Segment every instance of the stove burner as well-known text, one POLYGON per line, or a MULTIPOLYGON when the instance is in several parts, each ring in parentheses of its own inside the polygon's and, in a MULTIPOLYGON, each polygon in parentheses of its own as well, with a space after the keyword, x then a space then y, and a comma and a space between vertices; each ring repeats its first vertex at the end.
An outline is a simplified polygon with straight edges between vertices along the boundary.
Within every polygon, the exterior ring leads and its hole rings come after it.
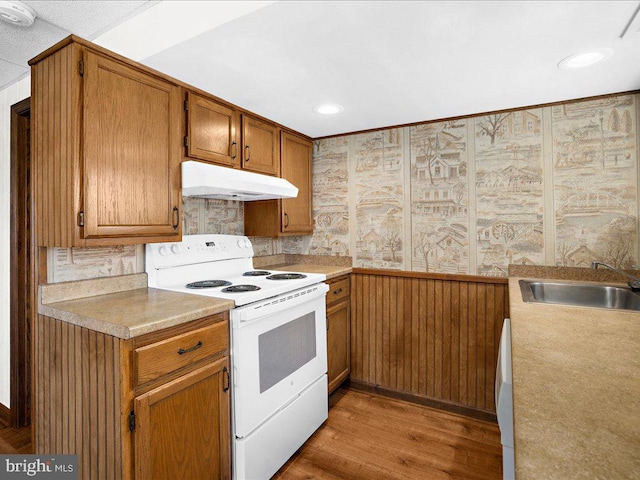
POLYGON ((206 280, 202 281, 199 281, 187 284, 185 288, 192 289, 197 289, 210 288, 226 286, 231 285, 231 282, 226 281, 222 280, 206 280))
POLYGON ((263 276, 270 275, 271 272, 262 270, 259 270, 255 271, 250 271, 243 273, 243 276, 253 277, 258 276, 263 276))
POLYGON ((267 277, 266 278, 270 280, 282 280, 301 279, 306 278, 306 275, 298 273, 284 273, 280 274, 274 274, 267 277))
POLYGON ((248 292, 260 290, 260 287, 253 285, 232 285, 232 286, 222 289, 222 292, 229 293, 235 293, 248 292))

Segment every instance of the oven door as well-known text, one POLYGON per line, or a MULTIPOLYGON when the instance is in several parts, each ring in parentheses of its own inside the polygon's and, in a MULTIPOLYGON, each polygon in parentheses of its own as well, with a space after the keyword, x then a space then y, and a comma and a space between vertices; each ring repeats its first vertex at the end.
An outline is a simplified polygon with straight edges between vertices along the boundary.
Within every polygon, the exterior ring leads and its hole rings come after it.
POLYGON ((295 399, 297 395, 327 372, 325 295, 329 288, 326 284, 321 283, 260 302, 231 310, 232 338, 231 356, 233 368, 233 379, 234 433, 237 438, 244 438, 295 399))

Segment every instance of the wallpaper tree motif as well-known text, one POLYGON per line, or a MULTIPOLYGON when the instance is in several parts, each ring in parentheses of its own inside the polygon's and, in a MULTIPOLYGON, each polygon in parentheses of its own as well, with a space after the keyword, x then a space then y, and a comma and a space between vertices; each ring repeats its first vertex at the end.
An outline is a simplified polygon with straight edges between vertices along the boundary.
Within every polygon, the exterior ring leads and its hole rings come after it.
POLYGON ((402 269, 406 247, 403 243, 404 224, 403 219, 403 203, 404 187, 403 182, 402 141, 403 131, 399 129, 390 129, 371 133, 360 134, 355 137, 355 172, 356 232, 350 232, 356 236, 355 264, 362 267, 402 269))
POLYGON ((630 268, 637 263, 638 240, 637 207, 638 160, 636 140, 636 96, 626 95, 557 106, 553 106, 553 142, 555 215, 556 231, 556 264, 564 266, 589 266, 593 259, 609 263, 616 267, 630 268))
POLYGON ((476 207, 477 223, 476 227, 478 259, 477 273, 483 275, 506 276, 509 263, 528 264, 544 264, 543 235, 543 210, 542 131, 542 109, 537 109, 489 115, 475 118, 476 207))
POLYGON ((349 193, 348 182, 349 178, 348 163, 349 143, 347 137, 339 137, 316 141, 314 145, 312 178, 314 195, 313 200, 313 215, 315 222, 314 232, 309 249, 309 254, 320 255, 349 255, 349 193))

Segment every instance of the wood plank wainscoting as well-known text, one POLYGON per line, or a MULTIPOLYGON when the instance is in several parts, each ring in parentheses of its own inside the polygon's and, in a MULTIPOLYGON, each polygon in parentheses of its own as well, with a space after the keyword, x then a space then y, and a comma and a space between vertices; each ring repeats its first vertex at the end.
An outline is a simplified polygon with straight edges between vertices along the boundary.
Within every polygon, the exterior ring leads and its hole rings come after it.
POLYGON ((127 465, 127 453, 130 447, 121 439, 126 412, 120 412, 120 401, 122 396, 121 373, 121 356, 128 352, 121 352, 119 339, 42 315, 38 315, 36 326, 37 341, 35 378, 38 398, 35 403, 34 414, 38 427, 35 434, 34 445, 36 453, 81 453, 78 458, 79 478, 129 478, 131 475, 122 475, 123 465, 127 465), (107 440, 100 443, 99 438, 107 440))
POLYGON ((499 342, 503 319, 509 317, 508 282, 506 278, 363 269, 355 268, 352 275, 351 318, 351 386, 357 388, 397 397, 495 422, 494 380, 499 342))

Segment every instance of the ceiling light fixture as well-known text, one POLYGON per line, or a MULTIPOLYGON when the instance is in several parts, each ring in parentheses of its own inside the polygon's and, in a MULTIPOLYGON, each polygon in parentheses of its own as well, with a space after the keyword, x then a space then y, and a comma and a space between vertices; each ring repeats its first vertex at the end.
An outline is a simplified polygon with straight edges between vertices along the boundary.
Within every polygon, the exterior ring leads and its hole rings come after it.
POLYGON ((587 67, 603 61, 608 58, 613 54, 613 50, 609 48, 601 48, 572 55, 564 59, 558 63, 558 67, 562 69, 574 69, 587 67))
POLYGON ((341 106, 336 104, 321 104, 323 105, 316 106, 313 110, 317 113, 325 115, 331 115, 339 113, 345 109, 341 106))
POLYGON ((10 1, 0 0, 0 19, 10 24, 25 27, 31 26, 34 22, 36 17, 36 11, 19 1, 10 1))

